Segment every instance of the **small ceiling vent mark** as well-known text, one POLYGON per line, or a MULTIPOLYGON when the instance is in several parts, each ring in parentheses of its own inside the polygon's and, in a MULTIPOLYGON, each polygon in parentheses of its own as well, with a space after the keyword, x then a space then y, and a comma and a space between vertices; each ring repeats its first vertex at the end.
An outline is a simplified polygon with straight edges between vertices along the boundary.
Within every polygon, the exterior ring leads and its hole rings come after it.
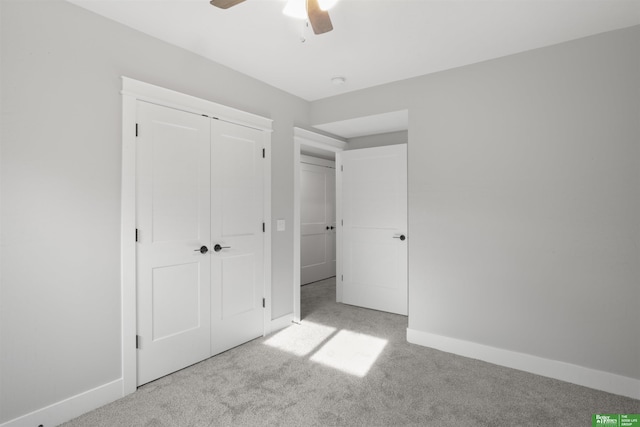
POLYGON ((339 87, 344 85, 346 81, 345 77, 339 76, 331 78, 331 81, 334 86, 339 87))

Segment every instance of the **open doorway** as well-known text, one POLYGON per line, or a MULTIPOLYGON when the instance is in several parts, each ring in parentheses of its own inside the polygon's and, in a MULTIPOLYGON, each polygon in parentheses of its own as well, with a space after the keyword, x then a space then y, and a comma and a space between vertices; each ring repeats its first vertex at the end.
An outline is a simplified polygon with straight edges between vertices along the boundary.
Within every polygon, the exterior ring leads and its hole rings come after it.
MULTIPOLYGON (((340 140, 298 128, 294 128, 294 245, 294 260, 293 264, 294 272, 294 312, 293 321, 298 324, 301 320, 300 287, 302 282, 301 243, 302 235, 301 212, 301 182, 302 164, 301 160, 310 156, 317 158, 323 159, 328 162, 335 161, 335 153, 345 150, 346 142, 340 140)), ((324 224, 324 227, 332 225, 324 224)))
MULTIPOLYGON (((294 279, 293 288, 294 293, 293 314, 293 322, 299 323, 301 319, 300 289, 301 283, 301 239, 300 172, 301 156, 306 154, 331 160, 335 160, 336 154, 349 149, 369 148, 390 145, 408 143, 408 110, 399 110, 390 112, 315 125, 315 128, 338 136, 344 140, 337 139, 299 128, 294 128, 294 228, 293 275, 294 279)), ((340 266, 340 233, 337 233, 337 262, 340 266)), ((337 286, 336 295, 336 302, 342 302, 341 286, 337 286)))

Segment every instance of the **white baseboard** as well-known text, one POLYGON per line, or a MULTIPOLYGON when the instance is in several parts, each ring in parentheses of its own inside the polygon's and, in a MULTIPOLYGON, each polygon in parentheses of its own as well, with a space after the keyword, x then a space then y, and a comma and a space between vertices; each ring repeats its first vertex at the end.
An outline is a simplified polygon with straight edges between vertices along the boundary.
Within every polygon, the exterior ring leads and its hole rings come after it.
POLYGON ((123 390, 122 385, 122 378, 108 383, 32 412, 1 424, 0 427, 33 427, 41 425, 45 427, 51 427, 56 426, 79 416, 85 413, 112 402, 122 397, 123 390))
POLYGON ((580 366, 526 354, 502 349, 466 341, 428 333, 413 329, 407 329, 407 338, 408 342, 467 357, 560 380, 587 387, 633 398, 640 399, 640 380, 580 366))
POLYGON ((272 320, 270 326, 270 333, 272 333, 285 328, 291 325, 293 321, 293 314, 288 314, 272 320))

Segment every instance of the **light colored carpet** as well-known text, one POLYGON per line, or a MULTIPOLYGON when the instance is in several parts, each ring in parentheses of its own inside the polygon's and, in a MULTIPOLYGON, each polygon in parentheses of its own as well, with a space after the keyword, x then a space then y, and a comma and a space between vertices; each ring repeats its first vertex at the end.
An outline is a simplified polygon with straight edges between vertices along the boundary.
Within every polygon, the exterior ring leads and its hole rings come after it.
POLYGON ((399 316, 335 303, 335 281, 331 279, 302 287, 302 324, 254 341, 143 386, 135 393, 64 424, 65 427, 98 426, 198 427, 205 426, 549 426, 590 426, 592 413, 640 413, 640 401, 615 395, 406 343, 407 317, 399 316))

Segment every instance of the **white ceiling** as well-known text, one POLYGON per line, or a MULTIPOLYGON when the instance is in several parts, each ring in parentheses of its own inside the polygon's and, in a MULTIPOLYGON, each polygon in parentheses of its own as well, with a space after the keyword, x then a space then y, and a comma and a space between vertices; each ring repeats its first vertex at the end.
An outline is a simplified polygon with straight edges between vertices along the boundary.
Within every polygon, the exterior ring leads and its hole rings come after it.
POLYGON ((284 0, 249 0, 228 10, 212 7, 207 0, 67 0, 76 4, 167 42, 191 51, 309 101, 347 92, 478 62, 640 23, 640 0, 342 0, 330 12, 335 31, 317 36, 301 22, 283 15, 284 0), (344 75, 346 83, 340 86, 333 85, 330 78, 344 75), (301 34, 307 39, 301 43, 301 34))

